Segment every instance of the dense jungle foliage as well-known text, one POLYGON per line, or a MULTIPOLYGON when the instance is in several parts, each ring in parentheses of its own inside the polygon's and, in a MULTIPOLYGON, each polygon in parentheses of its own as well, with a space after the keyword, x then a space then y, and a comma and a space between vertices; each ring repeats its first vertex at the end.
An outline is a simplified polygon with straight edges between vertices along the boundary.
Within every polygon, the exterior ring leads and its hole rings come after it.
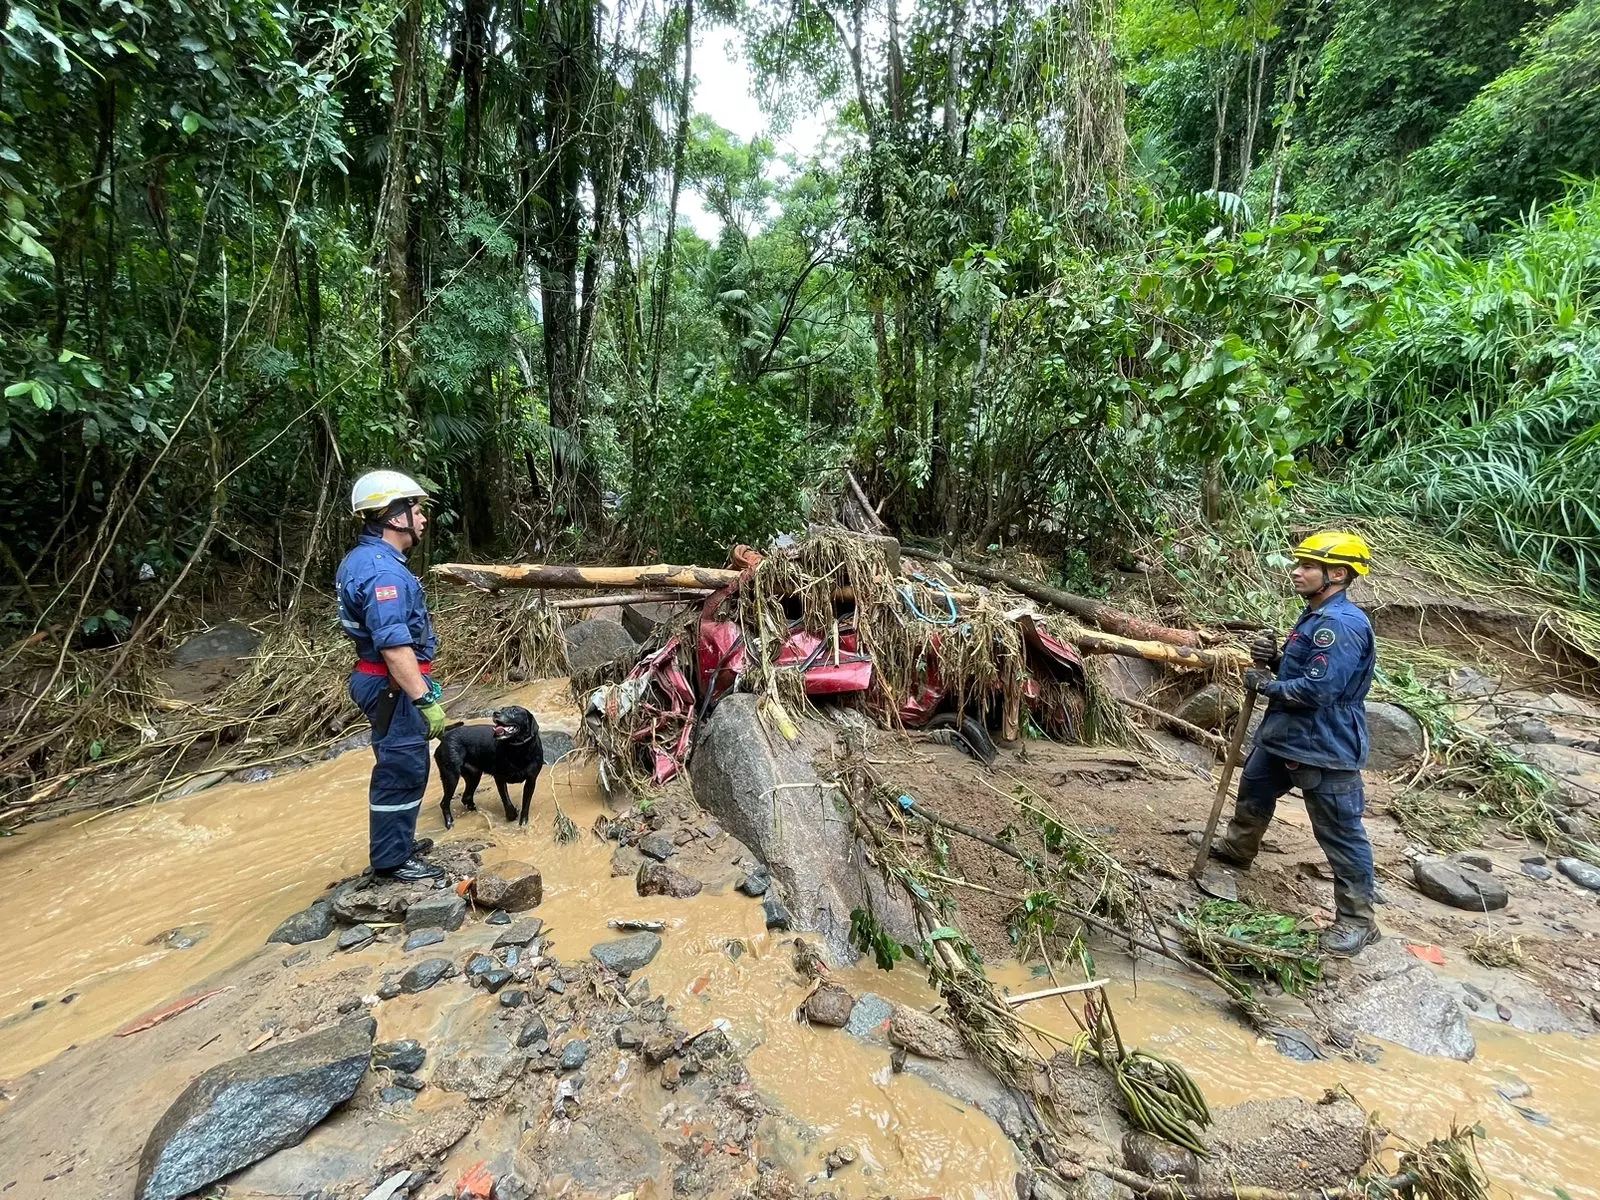
POLYGON ((636 554, 720 563, 730 545, 799 527, 818 488, 837 490, 850 465, 901 530, 979 546, 1024 540, 1085 581, 1180 510, 1248 528, 1311 480, 1357 510, 1403 515, 1517 555, 1587 592, 1600 557, 1600 333, 1600 0, 755 0, 362 0, 64 0, 48 5, 0 2, 0 617, 8 645, 37 631, 144 637, 185 589, 222 576, 260 581, 252 603, 292 611, 317 598, 350 531, 343 498, 358 470, 391 463, 417 472, 438 494, 432 554, 556 556, 604 541, 636 554), (743 142, 692 108, 696 63, 732 36, 775 114, 835 113, 823 153, 783 166, 769 141, 743 142), (701 196, 721 223, 715 243, 698 237, 683 214, 701 196))

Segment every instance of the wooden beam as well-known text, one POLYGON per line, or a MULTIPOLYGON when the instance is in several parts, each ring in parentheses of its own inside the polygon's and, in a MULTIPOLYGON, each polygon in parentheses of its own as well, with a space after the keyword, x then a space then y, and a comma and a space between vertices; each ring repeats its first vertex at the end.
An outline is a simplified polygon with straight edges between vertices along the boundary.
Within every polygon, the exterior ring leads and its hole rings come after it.
POLYGON ((448 582, 495 592, 506 589, 615 588, 641 589, 680 588, 715 590, 736 582, 741 573, 735 570, 661 564, 638 566, 581 566, 561 564, 522 564, 502 565, 446 563, 431 568, 434 575, 448 582))
POLYGON ((703 600, 710 592, 703 590, 659 592, 636 592, 564 599, 551 602, 550 607, 556 610, 576 610, 642 603, 675 603, 690 604, 703 600))

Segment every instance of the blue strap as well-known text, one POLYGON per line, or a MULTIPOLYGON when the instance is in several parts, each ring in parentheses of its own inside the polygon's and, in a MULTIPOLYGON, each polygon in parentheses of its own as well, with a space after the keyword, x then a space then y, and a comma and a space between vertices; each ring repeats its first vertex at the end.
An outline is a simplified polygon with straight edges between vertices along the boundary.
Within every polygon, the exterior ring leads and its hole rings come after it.
POLYGON ((924 613, 918 605, 909 586, 903 584, 898 590, 903 600, 916 618, 926 623, 942 626, 952 626, 957 623, 958 615, 956 604, 949 588, 940 581, 932 579, 921 573, 913 571, 909 573, 909 577, 923 583, 928 589, 942 595, 948 610, 947 615, 936 617, 924 613))

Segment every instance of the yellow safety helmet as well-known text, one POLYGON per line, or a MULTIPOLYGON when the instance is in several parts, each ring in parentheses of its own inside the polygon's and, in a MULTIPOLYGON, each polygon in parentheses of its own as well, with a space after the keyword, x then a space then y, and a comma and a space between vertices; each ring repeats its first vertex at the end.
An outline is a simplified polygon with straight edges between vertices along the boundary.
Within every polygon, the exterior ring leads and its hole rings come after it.
POLYGON ((1301 541, 1291 552, 1296 560, 1309 560, 1328 565, 1348 566, 1358 575, 1365 576, 1370 572, 1371 550, 1365 540, 1357 533, 1336 530, 1318 532, 1301 541))

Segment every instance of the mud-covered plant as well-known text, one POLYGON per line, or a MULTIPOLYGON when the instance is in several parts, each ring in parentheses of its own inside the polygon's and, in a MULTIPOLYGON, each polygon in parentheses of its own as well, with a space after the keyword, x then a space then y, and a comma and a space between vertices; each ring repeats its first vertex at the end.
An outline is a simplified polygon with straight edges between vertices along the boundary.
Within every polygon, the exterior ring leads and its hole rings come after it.
POLYGON ((1489 931, 1476 934, 1465 950, 1469 958, 1483 966, 1494 968, 1508 968, 1522 965, 1524 957, 1519 938, 1502 932, 1489 931))
POLYGON ((1125 1048, 1112 1011, 1109 997, 1100 989, 1085 1003, 1084 1028, 1073 1044, 1074 1060, 1080 1063, 1085 1056, 1092 1057, 1113 1076, 1130 1122, 1140 1129, 1184 1147, 1203 1157, 1209 1156, 1199 1132, 1211 1123, 1211 1116, 1202 1092, 1180 1063, 1142 1050, 1125 1048))
POLYGON ((1427 846, 1441 853, 1452 853, 1482 845, 1482 829, 1477 814, 1464 806, 1449 803, 1432 794, 1418 791, 1408 791, 1398 795, 1389 803, 1388 810, 1410 841, 1427 846))
POLYGON ((1300 918, 1240 902, 1205 899, 1191 911, 1179 914, 1180 927, 1197 953, 1220 972, 1246 970, 1277 981, 1285 992, 1297 995, 1321 978, 1321 967, 1317 952, 1317 936, 1300 918))
POLYGON ((1480 1125, 1463 1129, 1452 1127, 1449 1137, 1433 1139, 1421 1146, 1409 1146, 1399 1154, 1400 1175, 1409 1183, 1408 1194, 1418 1200, 1488 1200, 1489 1191, 1476 1148, 1476 1140, 1486 1135, 1480 1125))
POLYGON ((850 944, 863 953, 871 953, 879 969, 889 971, 904 957, 904 950, 900 943, 887 932, 867 908, 859 907, 852 910, 849 936, 850 944))

